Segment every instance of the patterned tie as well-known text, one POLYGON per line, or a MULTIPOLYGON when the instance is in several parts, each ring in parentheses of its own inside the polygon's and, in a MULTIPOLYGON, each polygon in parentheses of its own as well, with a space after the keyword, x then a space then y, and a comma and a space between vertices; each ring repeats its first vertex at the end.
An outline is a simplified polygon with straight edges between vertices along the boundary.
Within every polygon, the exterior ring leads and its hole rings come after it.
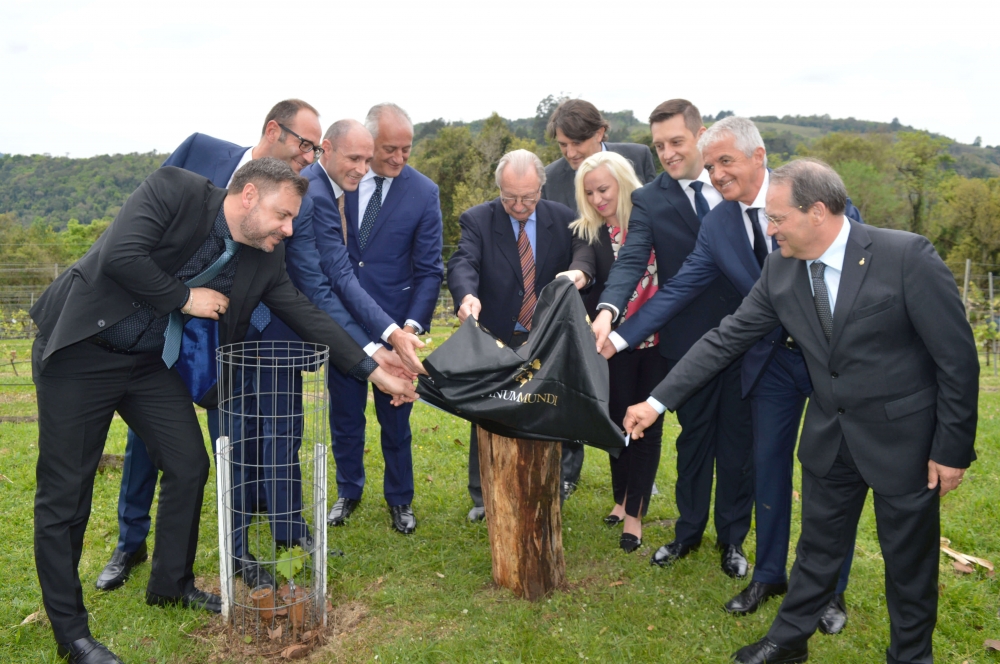
MULTIPOLYGON (((179 310, 175 310, 170 313, 167 328, 164 333, 164 348, 161 356, 168 369, 176 363, 178 358, 182 339, 184 322, 183 317, 179 310)), ((215 262, 199 274, 184 282, 188 287, 193 288, 202 286, 216 277, 226 264, 239 249, 239 244, 228 238, 225 242, 225 251, 215 262)))
POLYGON ((531 331, 531 319, 537 303, 537 297, 535 291, 535 265, 531 245, 526 232, 526 221, 519 221, 520 226, 517 242, 523 280, 523 297, 522 304, 518 318, 518 322, 527 330, 531 331))
POLYGON ((705 217, 710 211, 711 209, 707 201, 702 192, 702 189, 705 183, 698 181, 693 181, 688 185, 695 193, 695 208, 699 221, 703 221, 705 217))
POLYGON ((816 310, 825 336, 829 343, 832 335, 833 319, 827 286, 825 282, 824 275, 826 265, 819 261, 814 261, 810 267, 812 278, 814 293, 814 301, 816 310))
POLYGON ((359 248, 363 251, 373 227, 382 205, 382 186, 385 178, 380 176, 375 176, 375 190, 368 202, 359 231, 359 248))
POLYGON ((271 314, 269 309, 264 303, 259 303, 258 305, 252 313, 250 321, 253 326, 262 333, 269 324, 271 320, 271 314))
POLYGON ((753 251, 757 259, 759 265, 763 267, 764 260, 767 258, 768 254, 767 242, 759 222, 758 208, 748 208, 747 213, 750 220, 753 234, 753 251))
POLYGON ((346 215, 345 206, 345 195, 343 192, 337 199, 338 209, 340 216, 344 245, 347 246, 348 240, 346 215))

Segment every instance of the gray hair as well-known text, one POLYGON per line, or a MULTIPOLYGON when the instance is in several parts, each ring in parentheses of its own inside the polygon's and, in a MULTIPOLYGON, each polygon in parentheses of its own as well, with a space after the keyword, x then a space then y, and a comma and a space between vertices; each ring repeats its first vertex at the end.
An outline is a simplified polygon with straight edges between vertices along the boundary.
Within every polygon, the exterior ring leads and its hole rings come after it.
POLYGON ((306 193, 309 182, 307 178, 297 175, 287 163, 276 158, 270 157, 250 160, 236 171, 228 188, 228 195, 239 195, 248 183, 253 183, 261 195, 267 194, 286 183, 292 186, 300 197, 306 193))
POLYGON ((377 139, 378 133, 379 121, 385 112, 391 112, 399 118, 405 119, 412 131, 413 125, 411 118, 404 109, 394 103, 388 102, 377 104, 370 109, 365 120, 365 126, 369 131, 374 139, 377 139))
MULTIPOLYGON (((746 157, 752 157, 754 151, 758 148, 766 149, 759 131, 754 123, 748 118, 736 116, 729 116, 710 125, 698 141, 698 149, 702 152, 711 145, 728 136, 734 137, 736 146, 746 157)), ((767 156, 765 151, 763 166, 767 166, 767 156)))
POLYGON ((502 173, 509 164, 513 169, 514 173, 522 175, 528 172, 529 168, 534 168, 539 179, 540 186, 544 185, 546 181, 546 174, 544 166, 538 156, 534 153, 524 149, 518 149, 507 153, 502 156, 497 166, 495 173, 495 179, 498 189, 501 185, 502 173))
POLYGON ((357 121, 352 119, 343 119, 335 122, 327 129, 323 139, 329 141, 334 151, 337 149, 339 141, 353 130, 360 128, 365 129, 364 125, 357 121))
POLYGON ((791 203, 804 211, 817 202, 823 203, 831 214, 839 215, 844 213, 848 197, 844 183, 838 173, 826 163, 812 158, 801 158, 782 166, 770 173, 770 184, 789 184, 791 189, 791 203))

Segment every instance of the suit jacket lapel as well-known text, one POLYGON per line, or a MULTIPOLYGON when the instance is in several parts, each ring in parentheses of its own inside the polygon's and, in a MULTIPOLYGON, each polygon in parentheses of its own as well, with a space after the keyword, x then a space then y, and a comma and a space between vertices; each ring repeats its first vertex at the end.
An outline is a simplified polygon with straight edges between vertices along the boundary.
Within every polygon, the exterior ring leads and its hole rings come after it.
POLYGON ((236 153, 221 158, 217 165, 215 175, 211 178, 214 185, 221 188, 226 188, 240 161, 248 148, 239 148, 236 153))
POLYGON ((836 346, 848 318, 853 310, 853 306, 871 262, 872 254, 866 249, 872 243, 864 226, 845 218, 852 225, 845 252, 837 298, 834 307, 834 317, 830 348, 831 353, 836 346))
POLYGON ((719 205, 727 206, 725 210, 727 214, 726 230, 734 251, 754 283, 760 278, 761 270, 746 232, 741 208, 738 203, 725 201, 719 205))
POLYGON ((678 182, 669 177, 664 172, 664 186, 666 190, 666 196, 669 201, 679 212, 682 218, 696 237, 699 232, 701 225, 697 215, 690 201, 678 182))
POLYGON ((404 167, 400 175, 394 178, 376 219, 366 245, 366 249, 373 245, 374 239, 392 214, 394 210, 407 194, 409 179, 408 167, 404 167))
POLYGON ((504 209, 498 198, 493 201, 494 208, 493 225, 497 245, 501 253, 510 264, 513 273, 523 285, 523 276, 521 270, 520 259, 517 247, 517 242, 510 217, 504 209))
POLYGON ((823 349, 829 350, 829 345, 823 332, 816 309, 810 283, 810 278, 805 260, 797 260, 794 269, 794 278, 793 289, 795 296, 803 310, 803 313, 808 325, 823 349))
POLYGON ((230 309, 225 316, 227 324, 223 335, 220 329, 220 344, 233 342, 231 337, 241 317, 243 307, 246 302, 249 289, 260 262, 262 252, 246 246, 241 246, 238 265, 230 295, 230 309))
POLYGON ((347 248, 352 256, 360 256, 360 248, 357 242, 357 238, 359 225, 356 216, 358 211, 359 199, 357 190, 345 192, 345 200, 346 226, 349 230, 347 239, 345 238, 347 248))
POLYGON ((539 205, 536 209, 535 242, 534 250, 535 252, 536 276, 535 283, 536 291, 539 289, 540 277, 539 275, 546 274, 544 270, 545 262, 549 256, 549 250, 552 245, 552 221, 539 205))

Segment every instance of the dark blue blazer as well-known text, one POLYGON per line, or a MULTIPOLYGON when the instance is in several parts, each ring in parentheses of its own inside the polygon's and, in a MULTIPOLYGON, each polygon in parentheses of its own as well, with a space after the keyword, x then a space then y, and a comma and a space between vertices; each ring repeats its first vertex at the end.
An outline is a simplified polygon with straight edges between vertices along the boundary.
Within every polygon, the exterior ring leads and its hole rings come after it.
POLYGON ((405 166, 399 176, 394 178, 363 252, 358 245, 358 191, 345 193, 345 208, 348 229, 347 248, 357 279, 361 286, 391 319, 402 327, 409 318, 429 330, 443 279, 442 242, 443 225, 437 185, 410 166, 405 166))
MULTIPOLYGON (((760 277, 761 272, 748 237, 739 202, 723 201, 712 210, 702 222, 696 245, 678 272, 666 282, 661 280, 657 293, 635 314, 615 331, 633 347, 654 332, 663 328, 703 292, 721 277, 726 278, 745 298, 760 277)), ((785 335, 780 326, 760 340, 744 354, 742 369, 742 390, 744 398, 750 393, 761 377, 778 345, 785 335)), ((860 213, 848 199, 847 215, 860 222, 860 213)), ((632 239, 631 227, 626 246, 632 239)))
MULTIPOLYGON (((677 273, 696 246, 701 224, 689 200, 679 184, 666 173, 661 173, 657 178, 632 194, 633 209, 629 219, 627 238, 608 277, 600 300, 623 310, 648 264, 650 249, 655 247, 659 287, 677 273)), ((717 273, 699 292, 692 295, 682 307, 660 329, 659 349, 662 356, 673 361, 678 361, 702 335, 717 326, 722 319, 736 310, 744 298, 725 274, 717 273)), ((651 300, 640 309, 640 313, 650 306, 651 300)))
MULTIPOLYGON (((184 337, 176 367, 196 402, 201 403, 212 392, 217 380, 217 368, 213 350, 219 346, 218 327, 216 321, 200 318, 192 318, 184 327, 184 337)), ((198 174, 209 179, 217 187, 225 188, 239 163, 248 148, 199 133, 194 133, 182 142, 161 166, 175 166, 198 174)))

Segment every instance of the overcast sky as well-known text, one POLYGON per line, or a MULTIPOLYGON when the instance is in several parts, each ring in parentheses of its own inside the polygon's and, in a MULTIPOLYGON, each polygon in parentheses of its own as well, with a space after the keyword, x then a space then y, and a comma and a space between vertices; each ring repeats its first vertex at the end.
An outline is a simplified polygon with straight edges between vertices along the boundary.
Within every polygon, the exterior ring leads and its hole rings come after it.
POLYGON ((980 135, 984 145, 1000 145, 1000 38, 1000 3, 983 1, 747 2, 509 0, 498 2, 264 2, 218 0, 69 1, 3 0, 0 10, 0 153, 47 153, 80 157, 109 153, 170 151, 191 132, 199 131, 249 146, 257 141, 264 116, 276 100, 303 97, 320 110, 324 127, 345 116, 361 119, 373 103, 395 100, 416 120, 477 120, 495 111, 508 118, 531 117, 539 100, 553 92, 582 97, 609 111, 631 109, 642 120, 657 103, 676 96, 690 99, 706 114, 729 108, 741 115, 823 114, 889 122, 893 119, 970 143, 980 135))

